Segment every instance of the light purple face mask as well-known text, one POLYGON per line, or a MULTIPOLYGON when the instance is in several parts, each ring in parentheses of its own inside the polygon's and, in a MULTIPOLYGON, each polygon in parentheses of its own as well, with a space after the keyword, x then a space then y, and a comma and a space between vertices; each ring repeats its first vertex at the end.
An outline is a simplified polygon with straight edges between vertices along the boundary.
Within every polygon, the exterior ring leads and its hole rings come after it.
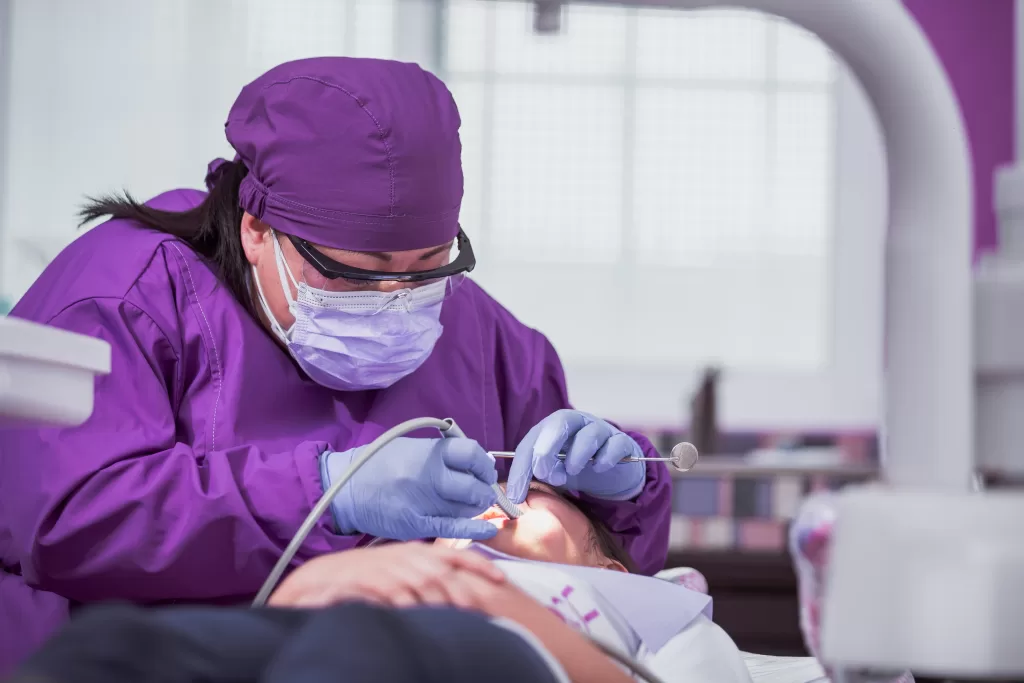
POLYGON ((274 332, 306 374, 317 383, 334 390, 353 391, 386 388, 418 369, 429 356, 443 329, 439 319, 447 288, 445 280, 413 289, 404 289, 393 292, 327 292, 296 281, 286 263, 276 235, 274 241, 276 263, 282 288, 296 322, 285 331, 270 311, 258 275, 254 271, 260 302, 274 332), (297 294, 293 299, 288 281, 295 286, 297 294))

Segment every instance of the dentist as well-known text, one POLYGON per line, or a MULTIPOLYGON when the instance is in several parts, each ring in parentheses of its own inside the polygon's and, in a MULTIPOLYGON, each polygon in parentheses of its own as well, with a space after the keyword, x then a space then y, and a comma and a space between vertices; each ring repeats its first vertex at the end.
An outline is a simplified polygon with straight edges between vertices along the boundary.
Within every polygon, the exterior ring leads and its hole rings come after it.
POLYGON ((0 675, 37 647, 79 604, 115 599, 143 604, 174 603, 238 604, 251 599, 288 541, 321 494, 371 440, 398 423, 419 416, 453 417, 470 438, 444 440, 429 432, 397 440, 359 471, 308 539, 297 560, 364 545, 373 538, 490 537, 496 528, 472 517, 493 504, 492 484, 507 463, 493 463, 484 450, 517 449, 509 475, 509 496, 521 502, 532 477, 573 491, 616 534, 645 573, 661 569, 667 550, 671 481, 662 463, 616 463, 626 455, 654 454, 650 442, 570 407, 560 360, 544 335, 523 325, 466 276, 476 265, 471 243, 458 221, 463 189, 458 113, 451 95, 439 79, 410 63, 330 57, 297 61, 276 67, 244 88, 227 117, 226 136, 238 156, 210 164, 206 192, 173 189, 141 205, 127 196, 95 199, 84 210, 83 219, 112 218, 83 235, 53 261, 11 315, 105 339, 113 347, 113 372, 97 381, 95 414, 80 428, 0 431, 0 634, 0 675))

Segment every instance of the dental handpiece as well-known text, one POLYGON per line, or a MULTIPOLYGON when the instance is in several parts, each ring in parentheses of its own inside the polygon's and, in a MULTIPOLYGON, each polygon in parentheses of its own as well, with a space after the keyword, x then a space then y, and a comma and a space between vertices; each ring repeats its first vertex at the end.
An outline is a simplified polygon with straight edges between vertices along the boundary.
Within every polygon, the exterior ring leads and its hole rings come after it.
POLYGON ((505 492, 497 483, 491 486, 496 495, 496 506, 504 512, 509 519, 516 519, 522 516, 523 512, 518 506, 510 501, 505 492))
MULTIPOLYGON (((622 459, 621 463, 634 462, 667 462, 675 470, 679 472, 688 472, 696 463, 700 455, 694 445, 688 442, 680 442, 673 447, 668 457, 629 457, 622 459)), ((514 458, 515 453, 508 451, 488 451, 490 455, 496 458, 514 458)), ((567 457, 565 453, 559 453, 557 457, 563 460, 567 457)))
MULTIPOLYGON (((509 519, 517 519, 523 515, 522 510, 515 504, 509 500, 505 492, 498 483, 494 483, 491 487, 496 495, 496 504, 509 519)), ((442 438, 465 438, 464 434, 451 417, 444 420, 448 425, 448 429, 441 429, 442 438)))

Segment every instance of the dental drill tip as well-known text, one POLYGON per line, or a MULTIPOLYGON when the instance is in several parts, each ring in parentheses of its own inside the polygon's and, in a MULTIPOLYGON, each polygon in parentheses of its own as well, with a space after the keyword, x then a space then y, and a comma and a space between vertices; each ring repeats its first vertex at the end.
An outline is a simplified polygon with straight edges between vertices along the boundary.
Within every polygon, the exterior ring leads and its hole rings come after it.
POLYGON ((673 468, 680 472, 687 472, 695 465, 699 458, 699 454, 695 446, 688 442, 680 442, 673 447, 670 453, 670 463, 673 468))

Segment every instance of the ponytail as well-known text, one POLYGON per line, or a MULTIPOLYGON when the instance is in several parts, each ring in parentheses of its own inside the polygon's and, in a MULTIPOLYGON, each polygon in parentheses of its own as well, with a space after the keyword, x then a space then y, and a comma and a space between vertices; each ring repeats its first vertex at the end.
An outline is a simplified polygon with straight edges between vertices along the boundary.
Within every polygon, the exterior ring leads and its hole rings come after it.
POLYGON ((123 219, 135 221, 150 229, 169 234, 184 240, 198 253, 212 262, 220 278, 240 303, 251 313, 256 315, 249 289, 249 265, 241 245, 240 228, 244 211, 239 204, 238 195, 240 183, 248 171, 242 162, 228 161, 221 164, 211 176, 210 192, 202 203, 189 210, 178 212, 155 209, 137 201, 127 191, 122 195, 112 194, 89 199, 79 212, 80 227, 99 218, 123 219))

